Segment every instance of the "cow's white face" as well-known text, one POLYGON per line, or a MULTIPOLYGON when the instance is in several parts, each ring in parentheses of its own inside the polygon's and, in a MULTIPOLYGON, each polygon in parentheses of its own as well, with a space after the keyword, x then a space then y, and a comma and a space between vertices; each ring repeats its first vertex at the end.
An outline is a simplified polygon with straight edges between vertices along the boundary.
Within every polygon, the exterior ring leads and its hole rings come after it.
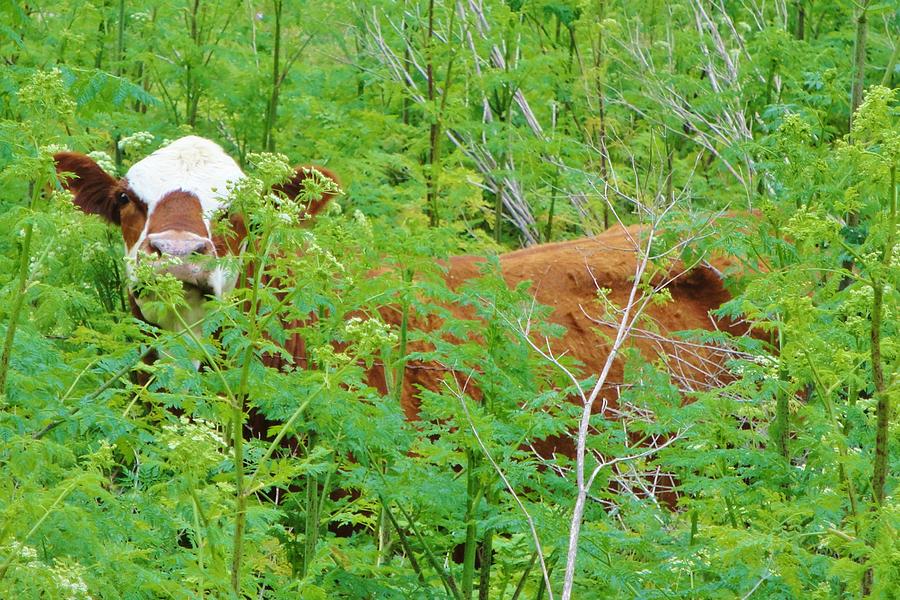
MULTIPOLYGON (((82 154, 64 152, 55 155, 57 171, 75 174, 64 185, 75 194, 74 203, 86 212, 98 214, 121 227, 126 249, 132 298, 142 317, 166 329, 177 330, 200 321, 204 313, 204 302, 209 297, 221 297, 235 286, 239 274, 228 270, 220 259, 224 254, 240 252, 245 231, 240 215, 231 215, 229 219, 235 236, 229 239, 213 235, 211 219, 228 208, 228 188, 245 177, 237 163, 215 142, 195 136, 188 136, 172 142, 133 165, 122 180, 117 180, 107 174, 90 158, 82 154), (146 293, 136 289, 135 267, 150 263, 158 273, 171 274, 182 283, 187 304, 177 314, 163 308, 146 293)), ((298 168, 292 180, 275 188, 290 198, 296 198, 303 188, 303 180, 314 176, 312 168, 298 168)), ((306 215, 313 215, 324 207, 335 194, 327 192, 320 198, 309 202, 305 209, 306 215)), ((336 182, 336 177, 328 171, 317 167, 315 171, 336 182)))
MULTIPOLYGON (((245 176, 237 163, 212 141, 189 135, 158 150, 132 166, 122 182, 130 202, 138 204, 135 210, 120 213, 123 232, 140 233, 133 239, 126 238, 129 277, 134 282, 133 266, 144 261, 150 261, 158 266, 158 271, 172 274, 184 284, 187 309, 181 316, 188 323, 196 322, 203 317, 202 305, 206 296, 221 297, 233 288, 238 276, 209 258, 218 256, 212 235, 211 218, 227 209, 228 185, 237 182, 245 176)), ((137 294, 134 301, 147 319, 167 329, 178 329, 178 316, 153 308, 146 295, 137 294)))

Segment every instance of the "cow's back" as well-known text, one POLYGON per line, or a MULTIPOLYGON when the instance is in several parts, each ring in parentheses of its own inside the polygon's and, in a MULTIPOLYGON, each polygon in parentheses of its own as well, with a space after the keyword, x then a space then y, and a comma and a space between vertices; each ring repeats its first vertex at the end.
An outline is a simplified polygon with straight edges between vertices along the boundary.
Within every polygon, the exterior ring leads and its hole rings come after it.
MULTIPOLYGON (((535 246, 501 255, 499 261, 503 277, 511 288, 526 280, 531 282, 530 290, 538 303, 553 308, 548 320, 566 328, 561 337, 549 341, 554 354, 573 357, 583 364, 581 375, 598 374, 607 359, 620 315, 606 311, 598 298, 598 289, 608 290, 606 296, 617 308, 627 306, 637 265, 636 243, 641 243, 641 227, 634 226, 627 228, 615 227, 595 237, 535 246)), ((649 303, 645 312, 647 319, 640 322, 625 347, 637 347, 648 360, 663 358, 682 386, 696 389, 715 384, 722 375, 726 354, 711 348, 687 343, 671 335, 677 331, 717 328, 737 332, 735 326, 712 317, 710 313, 730 298, 718 273, 709 267, 698 266, 683 274, 684 265, 676 261, 666 272, 649 272, 655 285, 676 276, 666 287, 672 300, 663 304, 649 303)), ((408 418, 418 417, 420 387, 437 391, 448 371, 433 362, 410 361, 404 375, 402 407, 408 418)), ((454 290, 481 274, 486 259, 473 256, 457 256, 445 262, 447 285, 454 290)), ((614 407, 623 378, 623 360, 617 359, 611 369, 604 393, 614 407)), ((411 314, 409 329, 431 331, 441 324, 434 316, 411 314)), ((453 304, 447 308, 458 318, 474 319, 474 309, 453 304)), ((394 326, 400 326, 401 312, 393 307, 382 311, 382 317, 394 326)), ((376 372, 371 377, 372 383, 384 391, 384 374, 376 372)), ((411 343, 408 351, 431 350, 423 342, 411 343)), ((531 337, 542 348, 545 340, 531 337)))

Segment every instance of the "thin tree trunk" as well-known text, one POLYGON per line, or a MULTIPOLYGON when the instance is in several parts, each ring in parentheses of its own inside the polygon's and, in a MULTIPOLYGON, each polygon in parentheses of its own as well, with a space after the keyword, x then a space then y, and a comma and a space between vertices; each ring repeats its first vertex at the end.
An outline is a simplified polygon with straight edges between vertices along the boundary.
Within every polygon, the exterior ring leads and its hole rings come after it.
POLYGON ((862 103, 864 87, 866 60, 868 25, 867 13, 868 3, 868 1, 861 9, 859 15, 856 20, 857 27, 854 57, 854 76, 851 95, 851 105, 850 124, 852 125, 853 119, 856 111, 862 103))
MULTIPOLYGON (((189 61, 186 67, 186 115, 187 123, 193 128, 196 124, 196 120, 200 94, 199 85, 194 74, 194 67, 189 61)), ((190 32, 191 38, 195 46, 200 47, 198 20, 198 16, 201 0, 194 0, 190 16, 190 32)))
POLYGON ((281 80, 280 65, 281 43, 281 24, 283 4, 282 0, 274 0, 274 14, 275 26, 273 52, 272 85, 269 101, 266 112, 263 139, 263 147, 270 152, 275 152, 274 128, 276 123, 281 80))
MULTIPOLYGON (((883 291, 884 285, 879 276, 874 281, 874 291, 870 338, 873 379, 877 401, 876 413, 877 417, 875 455, 872 482, 874 500, 879 507, 884 504, 889 451, 889 426, 891 413, 890 398, 886 388, 882 362, 881 343, 881 329, 883 305, 883 291)), ((897 214, 896 166, 892 166, 890 172, 889 236, 885 246, 882 261, 885 266, 890 264, 894 248, 897 214)))
POLYGON ((477 467, 477 462, 474 451, 468 449, 466 453, 467 488, 465 517, 466 529, 466 535, 464 557, 463 561, 462 594, 464 600, 471 600, 473 593, 475 559, 477 548, 477 531, 475 514, 480 491, 475 471, 477 467))
MULTIPOLYGON (((862 102, 864 87, 866 58, 867 36, 868 29, 867 10, 871 0, 867 0, 861 8, 856 20, 857 26, 854 59, 854 76, 851 93, 850 122, 851 131, 856 112, 862 102)), ((851 210, 846 216, 847 227, 852 232, 860 226, 859 212, 851 210)), ((853 269, 853 260, 849 258, 843 261, 842 267, 848 271, 853 269)), ((844 277, 838 285, 841 290, 845 289, 852 280, 848 277, 844 277)))
MULTIPOLYGON (((599 124, 597 144, 600 157, 599 171, 604 190, 608 192, 607 137, 605 111, 604 85, 600 72, 600 68, 602 64, 603 42, 602 28, 598 28, 597 49, 595 55, 594 64, 596 76, 595 84, 598 101, 599 124)), ((609 216, 610 211, 608 193, 603 199, 603 231, 607 230, 609 226, 609 216)), ((605 0, 598 0, 598 20, 602 22, 605 9, 605 0)))
MULTIPOLYGON (((427 190, 426 194, 430 225, 434 227, 438 226, 440 221, 438 209, 438 197, 437 164, 439 160, 440 128, 438 121, 438 115, 434 113, 430 115, 428 164, 426 176, 427 190)), ((434 112, 435 96, 436 92, 434 68, 434 0, 429 0, 428 9, 428 28, 426 40, 426 55, 427 97, 430 109, 434 112)))
MULTIPOLYGON (((30 220, 25 226, 20 255, 17 278, 16 291, 9 317, 2 355, 0 359, 0 394, 5 394, 10 359, 19 318, 24 301, 29 267, 31 245, 33 234, 33 224, 30 220)), ((30 207, 34 207, 41 186, 35 185, 33 181, 29 186, 30 207)))

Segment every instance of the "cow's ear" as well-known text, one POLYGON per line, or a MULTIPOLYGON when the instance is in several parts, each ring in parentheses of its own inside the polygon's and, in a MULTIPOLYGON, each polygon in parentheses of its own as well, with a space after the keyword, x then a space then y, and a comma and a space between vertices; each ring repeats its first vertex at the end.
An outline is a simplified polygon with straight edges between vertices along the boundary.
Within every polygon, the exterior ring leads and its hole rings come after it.
POLYGON ((328 169, 320 166, 298 166, 291 180, 285 183, 274 187, 275 191, 282 192, 288 197, 294 199, 300 198, 306 190, 323 189, 322 194, 317 198, 309 199, 305 209, 305 216, 309 217, 320 213, 328 203, 337 196, 337 191, 340 187, 340 181, 336 175, 328 169), (309 179, 309 184, 305 183, 309 179))
POLYGON ((59 178, 63 187, 74 194, 74 203, 86 213, 100 215, 108 221, 116 224, 120 224, 119 206, 115 198, 115 192, 117 188, 117 181, 109 175, 92 159, 84 154, 67 152, 54 154, 57 173, 66 176, 59 178))

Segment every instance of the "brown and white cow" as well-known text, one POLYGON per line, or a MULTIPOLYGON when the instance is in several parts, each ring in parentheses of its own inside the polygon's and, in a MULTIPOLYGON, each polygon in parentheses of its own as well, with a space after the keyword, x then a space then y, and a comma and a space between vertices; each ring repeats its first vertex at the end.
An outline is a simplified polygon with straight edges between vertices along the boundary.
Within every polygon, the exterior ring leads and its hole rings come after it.
MULTIPOLYGON (((230 187, 246 177, 239 165, 215 142, 196 136, 186 136, 166 145, 133 165, 121 180, 108 175, 94 160, 84 154, 65 152, 54 155, 58 172, 71 174, 64 184, 74 195, 74 203, 87 213, 96 214, 121 227, 128 261, 130 283, 134 283, 134 265, 148 262, 162 272, 170 273, 183 283, 186 305, 180 319, 142 295, 129 293, 135 316, 168 330, 177 331, 181 320, 187 323, 199 323, 204 315, 204 300, 209 296, 220 298, 235 287, 240 274, 214 259, 240 251, 246 231, 240 215, 230 215, 232 235, 226 238, 213 232, 212 217, 227 213, 230 187)), ((313 176, 312 169, 336 181, 333 173, 321 167, 299 167, 291 181, 275 189, 295 198, 303 188, 303 180, 313 176)), ((304 209, 310 217, 320 211, 334 195, 327 193, 304 209)))
MULTIPOLYGON (((183 281, 189 314, 181 316, 186 323, 198 322, 203 316, 205 296, 221 297, 235 287, 239 275, 208 259, 240 251, 244 229, 238 214, 231 217, 236 239, 222 240, 212 232, 211 217, 227 209, 229 186, 246 177, 238 165, 214 142, 190 135, 163 147, 132 166, 120 181, 105 173, 90 157, 74 153, 56 154, 57 170, 75 175, 65 184, 74 194, 74 202, 86 212, 97 214, 121 227, 128 255, 134 263, 148 261, 183 281)), ((552 343, 554 353, 571 355, 584 364, 588 372, 598 372, 609 353, 609 340, 597 332, 604 329, 596 300, 599 288, 609 289, 608 298, 619 305, 626 303, 637 261, 637 242, 642 234, 640 227, 615 227, 595 237, 533 247, 500 255, 499 262, 504 278, 512 287, 528 279, 537 302, 555 308, 549 320, 566 328, 566 335, 552 343)), ((633 336, 629 343, 648 359, 663 358, 687 388, 708 385, 723 372, 725 356, 714 348, 680 343, 671 333, 691 329, 731 328, 709 314, 730 297, 715 269, 702 266, 672 280, 667 287, 673 301, 661 306, 651 305, 646 313, 656 324, 633 336)), ((409 362, 406 368, 401 404, 408 418, 416 418, 419 408, 417 397, 422 388, 437 390, 446 372, 440 365, 409 362)), ((459 256, 447 260, 445 278, 451 289, 478 275, 481 257, 459 256)), ((178 319, 157 310, 138 295, 131 294, 135 315, 168 330, 179 330, 178 319)), ((300 367, 306 364, 304 341, 295 333, 284 346, 300 367)), ((300 167, 292 181, 279 188, 290 197, 296 196, 312 171, 300 167)), ((618 362, 609 377, 608 399, 614 403, 624 372, 618 362)), ((410 328, 431 330, 439 324, 430 315, 413 315, 410 328)), ((385 392, 385 374, 377 367, 368 374, 371 383, 385 392)), ((327 194, 305 208, 308 215, 315 215, 333 196, 327 194)), ((400 325, 399 311, 385 306, 380 315, 391 324, 400 325)), ((468 318, 474 313, 470 307, 450 306, 451 313, 468 318)), ((285 367, 284 359, 274 355, 271 366, 285 367)), ((321 173, 336 181, 331 172, 316 166, 321 173)), ((423 345, 412 344, 409 351, 425 350, 423 345)))

